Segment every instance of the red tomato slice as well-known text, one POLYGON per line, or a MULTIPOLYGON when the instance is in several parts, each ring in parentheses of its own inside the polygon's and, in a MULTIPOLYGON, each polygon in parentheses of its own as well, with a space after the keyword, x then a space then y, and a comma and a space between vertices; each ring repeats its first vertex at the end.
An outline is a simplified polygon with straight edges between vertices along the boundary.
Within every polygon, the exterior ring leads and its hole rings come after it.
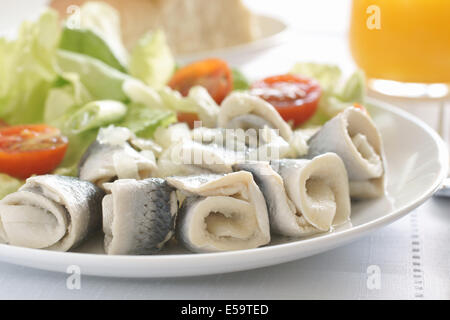
POLYGON ((34 174, 40 175, 48 173, 52 171, 59 165, 63 158, 67 149, 68 141, 66 137, 62 136, 59 130, 45 125, 23 125, 19 126, 12 126, 0 128, 0 172, 22 179, 25 179, 34 174))
POLYGON ((251 93, 258 96, 272 104, 277 110, 285 121, 292 122, 294 127, 303 123, 311 117, 316 112, 321 93, 321 89, 317 81, 296 75, 288 74, 269 77, 251 84, 251 93))
POLYGON ((183 122, 187 123, 190 128, 193 129, 194 127, 194 122, 196 121, 200 121, 200 120, 196 113, 192 113, 178 112, 177 114, 177 118, 178 122, 183 122))
POLYGON ((232 74, 231 70, 226 62, 222 60, 213 58, 195 62, 190 64, 177 70, 171 79, 168 84, 171 88, 180 92, 183 96, 187 96, 191 87, 198 85, 205 87, 213 99, 219 104, 232 91, 232 74))

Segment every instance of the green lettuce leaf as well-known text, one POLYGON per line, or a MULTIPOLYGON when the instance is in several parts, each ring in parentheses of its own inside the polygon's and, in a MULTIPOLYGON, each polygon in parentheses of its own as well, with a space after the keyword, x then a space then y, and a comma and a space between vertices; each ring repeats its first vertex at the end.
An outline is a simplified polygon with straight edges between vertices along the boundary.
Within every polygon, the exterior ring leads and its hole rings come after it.
POLYGON ((209 94, 205 88, 200 86, 195 86, 190 89, 187 97, 183 97, 178 91, 173 90, 169 87, 165 86, 159 90, 147 86, 140 81, 134 79, 130 79, 124 82, 123 90, 132 102, 142 104, 153 109, 167 110, 175 112, 179 112, 196 113, 202 121, 204 126, 212 127, 215 126, 216 117, 219 111, 219 107, 209 94))
POLYGON ((357 70, 345 81, 343 85, 335 87, 333 91, 328 91, 324 92, 320 100, 319 105, 319 109, 326 115, 330 118, 335 116, 346 108, 356 103, 364 104, 365 90, 365 77, 363 71, 357 70))
POLYGON ((65 122, 65 132, 69 131, 74 134, 78 134, 89 130, 102 127, 119 121, 123 119, 127 113, 127 108, 123 103, 112 100, 101 100, 99 101, 93 101, 88 103, 69 116, 65 122))
POLYGON ((52 85, 57 76, 54 66, 54 59, 60 35, 60 28, 57 13, 51 10, 46 10, 36 22, 24 22, 21 27, 16 39, 12 41, 1 38, 0 40, 0 118, 11 124, 36 123, 43 121, 44 106, 48 90, 52 85))
POLYGON ((99 128, 120 122, 125 116, 127 112, 127 107, 121 102, 110 100, 103 100, 101 101, 93 101, 88 103, 81 107, 77 106, 72 107, 63 115, 58 119, 51 122, 52 125, 59 128, 64 135, 68 138, 69 142, 68 148, 62 164, 55 171, 56 174, 67 175, 76 175, 77 166, 82 156, 88 147, 96 138, 99 128))
POLYGON ((250 84, 248 80, 244 75, 244 74, 237 69, 233 68, 232 70, 233 86, 233 90, 246 90, 250 88, 250 84))
POLYGON ((201 86, 195 86, 190 89, 187 97, 183 97, 179 92, 166 87, 158 91, 165 107, 178 112, 196 113, 201 121, 203 126, 209 127, 213 127, 217 124, 215 122, 220 108, 205 88, 201 86))
POLYGON ((52 120, 49 124, 60 129, 63 135, 67 137, 69 141, 68 149, 61 165, 55 171, 56 174, 67 175, 76 175, 77 166, 82 156, 88 147, 96 138, 99 128, 105 126, 119 122, 123 119, 127 111, 127 107, 122 102, 107 100, 93 101, 81 106, 75 105, 70 108, 60 117, 52 120))
POLYGON ((71 51, 85 54, 98 59, 111 66, 123 72, 127 69, 128 53, 123 44, 121 36, 119 12, 111 6, 103 2, 87 2, 81 6, 79 11, 70 16, 66 22, 66 27, 63 32, 60 44, 61 48, 71 51))
POLYGON ((122 72, 126 72, 125 66, 119 61, 103 38, 93 31, 89 29, 71 29, 66 26, 63 30, 59 47, 64 50, 70 51, 87 55, 94 58, 98 59, 108 65, 122 72))
POLYGON ((202 125, 208 127, 215 127, 217 118, 219 111, 219 107, 217 104, 204 87, 200 86, 193 86, 189 91, 188 96, 184 100, 185 108, 191 108, 194 112, 198 114, 199 118, 202 122, 202 125))
POLYGON ((74 73, 66 73, 66 74, 59 76, 48 93, 45 104, 44 119, 45 123, 51 124, 59 119, 76 106, 81 106, 93 100, 93 97, 80 81, 78 74, 74 73))
MULTIPOLYGON (((165 110, 152 109, 142 104, 136 103, 131 103, 126 106, 126 114, 123 114, 124 109, 117 105, 111 108, 108 112, 104 112, 102 117, 102 108, 94 107, 100 102, 92 102, 78 110, 66 120, 61 122, 66 125, 60 130, 69 138, 69 144, 67 152, 62 163, 54 172, 56 174, 77 176, 78 164, 82 156, 86 151, 90 144, 94 142, 97 136, 100 127, 106 127, 111 124, 127 127, 137 135, 143 138, 151 138, 156 129, 161 126, 165 127, 176 121, 176 117, 173 112, 165 110), (97 111, 98 118, 93 117, 91 121, 84 122, 84 119, 88 119, 92 108, 97 111), (84 115, 87 110, 88 115, 84 115)), ((106 111, 106 104, 103 100, 103 111, 106 111)), ((121 102, 114 102, 119 104, 121 102)))
POLYGON ((70 73, 77 73, 81 82, 93 97, 95 100, 116 100, 126 102, 128 98, 122 89, 123 84, 125 80, 130 78, 129 76, 111 67, 99 60, 82 54, 62 50, 58 50, 56 54, 58 67, 61 74, 70 73))
POLYGON ((365 76, 362 70, 357 70, 350 76, 338 94, 339 99, 342 101, 349 101, 362 103, 366 94, 365 76))
POLYGON ((123 121, 118 125, 120 126, 129 128, 130 130, 138 136, 144 138, 152 138, 155 131, 158 127, 165 127, 177 121, 176 116, 174 112, 168 110, 154 109, 147 106, 143 104, 137 103, 130 103, 128 106, 128 111, 123 121))
POLYGON ((319 82, 323 91, 333 91, 337 84, 338 84, 342 74, 340 68, 335 65, 307 62, 305 63, 296 63, 290 72, 308 77, 313 78, 319 82))
POLYGON ((69 140, 69 145, 62 163, 54 172, 56 174, 72 176, 76 176, 79 162, 82 156, 90 145, 94 142, 97 136, 98 129, 90 129, 92 130, 85 131, 78 134, 74 134, 69 132, 63 132, 69 140))
POLYGON ((138 42, 132 51, 129 68, 131 75, 141 80, 151 87, 158 89, 162 88, 169 80, 173 73, 175 68, 175 60, 166 41, 165 34, 160 30, 159 30, 145 34, 138 42))
POLYGON ((146 105, 150 108, 157 109, 170 109, 170 106, 165 105, 159 92, 155 89, 146 85, 141 81, 134 78, 126 79, 123 84, 122 89, 124 93, 128 98, 132 102, 146 105))

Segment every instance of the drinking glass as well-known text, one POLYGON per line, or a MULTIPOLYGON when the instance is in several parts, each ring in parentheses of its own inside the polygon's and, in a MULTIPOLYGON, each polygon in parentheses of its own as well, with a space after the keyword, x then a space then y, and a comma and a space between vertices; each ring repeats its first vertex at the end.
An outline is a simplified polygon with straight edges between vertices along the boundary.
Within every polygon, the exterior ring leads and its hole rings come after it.
POLYGON ((368 85, 372 90, 393 96, 442 98, 448 95, 450 79, 450 0, 353 0, 351 12, 351 19, 349 36, 351 53, 357 65, 364 70, 368 78, 368 85))

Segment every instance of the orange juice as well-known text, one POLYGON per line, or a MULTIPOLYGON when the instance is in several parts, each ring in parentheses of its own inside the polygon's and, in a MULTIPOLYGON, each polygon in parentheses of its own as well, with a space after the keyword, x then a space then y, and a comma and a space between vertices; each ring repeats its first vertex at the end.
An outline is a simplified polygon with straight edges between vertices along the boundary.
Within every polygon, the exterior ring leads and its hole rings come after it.
POLYGON ((406 82, 437 83, 450 82, 450 0, 353 0, 350 30, 350 46, 352 54, 358 66, 364 70, 369 78, 385 79, 406 82))

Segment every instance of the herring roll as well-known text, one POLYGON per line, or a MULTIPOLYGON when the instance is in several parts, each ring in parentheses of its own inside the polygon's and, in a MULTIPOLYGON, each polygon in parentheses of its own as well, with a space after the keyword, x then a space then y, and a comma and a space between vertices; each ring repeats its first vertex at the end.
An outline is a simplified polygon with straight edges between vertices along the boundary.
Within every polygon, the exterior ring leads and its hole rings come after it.
POLYGON ((139 180, 151 177, 157 168, 155 155, 151 148, 142 150, 134 142, 141 142, 144 140, 135 138, 127 128, 113 127, 101 129, 99 136, 89 147, 83 156, 79 164, 79 178, 83 180, 89 181, 104 189, 104 184, 120 179, 135 179, 139 180))
POLYGON ((164 151, 158 161, 158 167, 157 174, 162 177, 177 175, 183 176, 210 173, 229 173, 233 171, 231 167, 238 159, 246 157, 244 153, 226 149, 219 145, 213 144, 205 144, 195 141, 187 140, 176 143, 164 151))
POLYGON ((6 196, 0 203, 0 237, 9 244, 31 248, 45 249, 59 251, 66 251, 75 247, 101 227, 101 204, 104 192, 91 183, 70 177, 51 175, 44 175, 29 178, 23 186, 16 192, 6 196))
POLYGON ((176 142, 163 151, 158 160, 158 168, 157 173, 158 177, 195 175, 211 173, 218 173, 223 174, 232 172, 232 165, 245 160, 264 160, 277 159, 286 155, 291 152, 291 146, 272 129, 266 127, 260 131, 259 137, 248 135, 242 130, 229 130, 221 128, 206 128, 203 127, 192 130, 192 137, 176 142))
POLYGON ((279 130, 278 134, 286 141, 290 141, 293 133, 290 127, 271 104, 260 98, 246 93, 236 92, 231 94, 222 102, 219 113, 217 123, 218 127, 224 128, 241 129, 245 130, 252 129, 258 130, 266 127, 279 130))
POLYGON ((179 190, 185 198, 179 211, 177 226, 177 238, 185 247, 194 252, 208 252, 237 250, 254 248, 270 243, 270 230, 267 210, 264 198, 250 173, 243 171, 223 175, 214 174, 182 177, 171 177, 167 178, 168 183, 179 190))
POLYGON ((311 160, 293 159, 287 159, 272 161, 270 165, 266 162, 251 162, 234 165, 234 170, 245 170, 252 173, 265 198, 269 213, 271 230, 275 233, 285 236, 300 237, 330 230, 332 226, 343 223, 349 220, 351 211, 347 173, 343 162, 337 155, 329 153, 317 157, 311 160))
POLYGON ((354 107, 349 107, 339 114, 330 120, 314 135, 308 140, 309 148, 307 157, 312 158, 318 155, 328 152, 333 152, 340 156, 344 163, 347 170, 350 183, 350 193, 353 198, 372 198, 384 195, 384 178, 383 149, 381 137, 374 123, 366 113, 354 107))
POLYGON ((155 178, 151 178, 143 180, 123 179, 104 185, 110 193, 103 198, 103 230, 105 235, 104 246, 106 254, 138 255, 152 254, 160 250, 164 245, 173 236, 178 205, 175 189, 169 186, 163 179, 155 178))

